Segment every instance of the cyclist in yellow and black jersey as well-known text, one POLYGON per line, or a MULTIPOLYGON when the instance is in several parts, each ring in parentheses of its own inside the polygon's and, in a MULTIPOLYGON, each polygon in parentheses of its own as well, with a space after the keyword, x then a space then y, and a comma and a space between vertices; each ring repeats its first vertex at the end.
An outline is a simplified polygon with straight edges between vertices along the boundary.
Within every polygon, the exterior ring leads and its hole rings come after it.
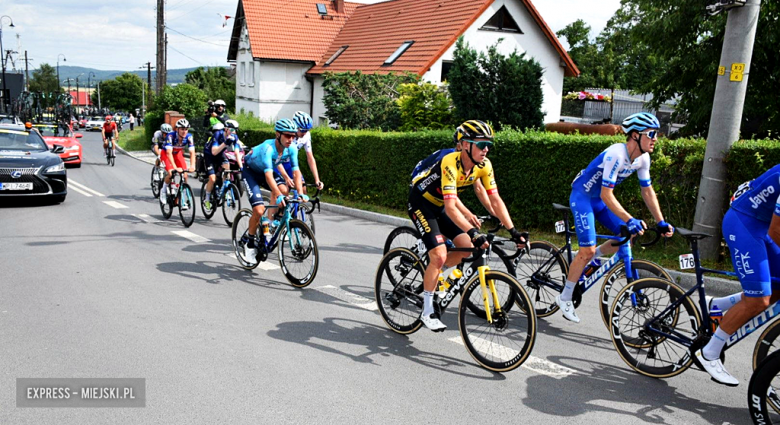
POLYGON ((487 236, 479 233, 480 222, 458 198, 458 193, 479 180, 486 190, 491 207, 500 221, 509 231, 518 248, 524 247, 527 239, 514 226, 504 203, 498 194, 491 163, 486 157, 493 140, 493 130, 488 124, 477 120, 469 120, 458 126, 454 136, 457 143, 461 143, 462 150, 446 155, 413 177, 408 204, 408 214, 420 233, 428 251, 429 261, 424 277, 424 308, 421 318, 426 327, 436 332, 447 329, 433 309, 433 295, 442 267, 453 267, 469 254, 465 252, 447 252, 445 243, 448 238, 458 247, 476 247, 487 248, 487 236))

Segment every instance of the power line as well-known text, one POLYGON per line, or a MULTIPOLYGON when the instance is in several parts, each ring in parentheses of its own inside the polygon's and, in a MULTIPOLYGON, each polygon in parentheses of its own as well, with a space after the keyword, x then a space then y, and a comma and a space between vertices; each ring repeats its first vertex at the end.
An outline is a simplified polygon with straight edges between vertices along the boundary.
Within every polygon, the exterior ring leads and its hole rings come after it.
POLYGON ((168 26, 165 27, 165 28, 178 34, 196 41, 202 42, 208 44, 216 45, 224 48, 224 44, 220 44, 207 41, 190 36, 180 32, 168 26))
POLYGON ((171 49, 191 60, 199 64, 200 65, 205 66, 205 64, 187 55, 171 46, 167 46, 171 49))
POLYGON ((168 21, 169 22, 171 22, 179 19, 195 11, 200 9, 213 2, 215 0, 210 0, 200 6, 190 10, 187 12, 179 16, 168 21))

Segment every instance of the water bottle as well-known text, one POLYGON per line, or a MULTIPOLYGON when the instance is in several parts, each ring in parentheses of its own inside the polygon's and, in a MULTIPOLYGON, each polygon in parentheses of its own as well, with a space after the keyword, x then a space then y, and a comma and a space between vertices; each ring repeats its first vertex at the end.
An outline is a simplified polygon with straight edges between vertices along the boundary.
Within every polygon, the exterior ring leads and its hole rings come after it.
POLYGON ((261 223, 264 237, 265 236, 269 236, 270 234, 269 224, 269 220, 264 216, 261 217, 261 223))
POLYGON ((720 324, 723 314, 723 312, 719 309, 717 305, 713 305, 709 312, 712 329, 713 334, 716 331, 720 324))
POLYGON ((583 272, 583 278, 585 279, 589 277, 597 270, 601 267, 601 260, 597 258, 594 258, 586 267, 583 272))
POLYGON ((462 271, 459 268, 455 267, 451 272, 448 278, 449 281, 453 283, 457 282, 463 275, 462 271))

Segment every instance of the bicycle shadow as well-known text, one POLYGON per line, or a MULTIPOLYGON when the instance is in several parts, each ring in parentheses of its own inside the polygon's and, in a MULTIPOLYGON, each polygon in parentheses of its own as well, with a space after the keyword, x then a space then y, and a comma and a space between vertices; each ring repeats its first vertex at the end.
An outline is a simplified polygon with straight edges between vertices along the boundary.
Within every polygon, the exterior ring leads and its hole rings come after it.
MULTIPOLYGON (((48 235, 44 236, 49 240, 30 242, 25 244, 29 246, 40 246, 63 245, 75 243, 90 243, 108 241, 115 241, 119 239, 134 240, 147 240, 156 243, 162 243, 182 240, 175 235, 157 235, 135 230, 134 232, 117 232, 109 234, 91 235, 48 235), (54 240, 58 238, 63 238, 63 240, 54 240)), ((41 236, 32 236, 28 238, 37 238, 41 236)))
POLYGON ((150 189, 147 187, 145 188, 150 190, 148 190, 148 195, 144 196, 140 195, 121 195, 123 194, 115 195, 109 195, 105 198, 119 201, 132 202, 140 202, 148 204, 159 204, 159 200, 153 197, 150 189))
POLYGON ((608 330, 604 326, 602 336, 595 336, 583 333, 573 332, 557 326, 553 323, 547 322, 551 319, 565 321, 560 315, 560 312, 544 318, 537 318, 537 325, 538 333, 545 335, 544 339, 557 338, 576 344, 584 344, 589 347, 601 349, 611 352, 615 350, 608 330))
POLYGON ((340 318, 324 318, 322 322, 311 321, 287 322, 278 324, 276 329, 268 330, 267 335, 275 339, 304 345, 331 354, 341 355, 359 363, 381 366, 380 358, 393 356, 409 360, 420 365, 456 375, 478 379, 499 381, 507 379, 501 374, 490 372, 472 363, 448 356, 424 351, 414 347, 412 341, 406 336, 396 334, 383 327, 355 320, 340 318), (342 349, 334 348, 337 343, 345 347, 342 349), (328 344, 316 342, 318 340, 327 341, 328 344))
POLYGON ((701 418, 709 423, 745 423, 747 414, 744 408, 731 408, 717 404, 707 403, 680 393, 665 380, 650 379, 628 370, 603 363, 573 357, 555 356, 547 359, 561 365, 572 369, 577 372, 562 379, 540 374, 532 376, 526 381, 527 395, 522 400, 524 405, 539 412, 559 416, 575 417, 585 413, 600 412, 636 418, 648 423, 665 424, 672 416, 673 408, 699 414, 701 418), (571 391, 577 388, 598 388, 598 391, 571 391), (636 405, 643 406, 637 409, 636 405))
POLYGON ((382 254, 382 248, 368 245, 360 244, 344 243, 340 243, 337 245, 318 246, 319 251, 331 251, 341 253, 373 254, 382 254))
MULTIPOLYGON (((297 291, 298 289, 281 280, 272 280, 256 273, 256 270, 252 271, 247 271, 235 265, 216 261, 197 261, 195 262, 178 262, 158 263, 156 266, 157 270, 166 273, 173 274, 179 277, 190 278, 210 284, 222 284, 235 281, 252 285, 263 288, 289 292, 297 291)), ((268 271, 282 279, 281 273, 277 270, 268 271)))

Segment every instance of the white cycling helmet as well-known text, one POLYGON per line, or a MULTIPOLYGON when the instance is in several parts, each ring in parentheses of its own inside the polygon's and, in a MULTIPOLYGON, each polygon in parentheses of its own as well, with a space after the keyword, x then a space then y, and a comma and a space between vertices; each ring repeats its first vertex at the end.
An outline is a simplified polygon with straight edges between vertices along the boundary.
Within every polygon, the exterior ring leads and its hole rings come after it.
POLYGON ((219 131, 224 129, 225 127, 225 125, 220 122, 218 122, 214 124, 211 129, 213 131, 219 131))
POLYGON ((219 99, 214 102, 215 107, 216 106, 221 106, 225 107, 226 105, 225 101, 220 99, 219 99))
POLYGON ((190 123, 186 119, 182 118, 177 121, 175 125, 176 128, 188 128, 190 127, 190 123))
POLYGON ((165 123, 161 125, 160 129, 162 132, 169 133, 173 131, 172 125, 165 123))

